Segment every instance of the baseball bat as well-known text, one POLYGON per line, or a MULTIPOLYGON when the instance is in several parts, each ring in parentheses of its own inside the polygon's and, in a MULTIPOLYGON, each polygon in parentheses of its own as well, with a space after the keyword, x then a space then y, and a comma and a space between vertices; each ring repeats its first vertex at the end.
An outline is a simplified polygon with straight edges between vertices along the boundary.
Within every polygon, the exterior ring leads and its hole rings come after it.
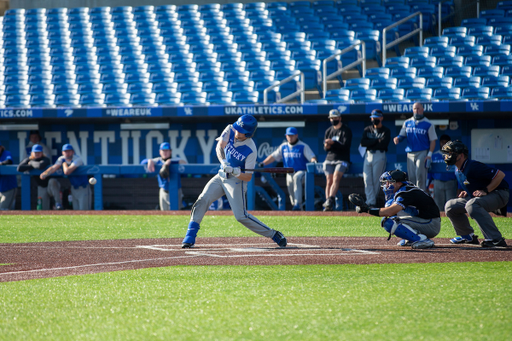
POLYGON ((279 173, 283 174, 288 173, 294 173, 294 169, 290 167, 268 167, 266 168, 261 168, 249 169, 245 169, 245 171, 257 172, 274 173, 279 173))

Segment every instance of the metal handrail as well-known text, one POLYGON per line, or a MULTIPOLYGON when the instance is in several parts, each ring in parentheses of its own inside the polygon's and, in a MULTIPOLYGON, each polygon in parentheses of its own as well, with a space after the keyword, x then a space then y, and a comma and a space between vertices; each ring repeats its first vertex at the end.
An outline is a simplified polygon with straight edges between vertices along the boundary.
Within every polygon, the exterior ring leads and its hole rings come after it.
POLYGON ((301 71, 296 70, 299 71, 293 75, 292 75, 265 89, 263 93, 264 95, 264 105, 268 104, 268 91, 274 88, 291 81, 292 80, 298 76, 300 76, 300 82, 301 86, 300 89, 289 95, 277 101, 276 103, 282 103, 296 96, 300 93, 301 99, 301 104, 303 104, 305 100, 305 84, 304 73, 301 71))
POLYGON ((386 60, 386 53, 387 49, 392 47, 396 45, 409 38, 419 32, 419 45, 422 46, 423 44, 423 16, 421 12, 417 12, 383 29, 382 34, 383 38, 382 49, 382 66, 385 66, 386 60), (386 45, 386 34, 387 30, 393 28, 402 24, 417 16, 421 17, 420 18, 420 27, 410 32, 404 36, 396 39, 392 42, 386 45))
POLYGON ((366 50, 365 43, 362 39, 356 43, 350 46, 335 54, 334 54, 323 60, 323 83, 322 87, 323 93, 323 98, 327 97, 326 96, 327 86, 327 81, 339 75, 344 71, 352 68, 362 63, 362 77, 365 77, 366 69, 366 50), (332 60, 339 56, 351 51, 351 50, 355 49, 360 45, 362 45, 362 57, 353 62, 348 65, 329 75, 327 75, 327 62, 332 60))

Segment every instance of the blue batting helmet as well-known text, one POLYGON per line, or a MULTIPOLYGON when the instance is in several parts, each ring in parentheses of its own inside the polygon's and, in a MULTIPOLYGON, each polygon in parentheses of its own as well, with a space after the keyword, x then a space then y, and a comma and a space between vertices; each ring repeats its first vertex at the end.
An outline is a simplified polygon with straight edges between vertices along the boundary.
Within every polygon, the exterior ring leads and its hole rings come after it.
POLYGON ((253 137, 255 132, 257 128, 257 120, 251 115, 246 115, 240 116, 237 121, 233 124, 234 129, 243 134, 248 138, 249 138, 253 137))

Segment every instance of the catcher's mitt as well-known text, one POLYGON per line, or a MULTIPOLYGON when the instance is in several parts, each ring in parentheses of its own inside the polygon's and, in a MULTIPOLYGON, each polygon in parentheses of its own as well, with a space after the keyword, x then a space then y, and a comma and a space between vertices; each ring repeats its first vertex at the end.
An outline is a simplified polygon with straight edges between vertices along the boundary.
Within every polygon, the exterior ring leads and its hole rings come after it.
POLYGON ((351 203, 355 206, 356 206, 356 212, 359 213, 363 213, 368 212, 369 208, 364 199, 361 195, 356 193, 351 193, 348 198, 351 203))
POLYGON ((166 179, 169 178, 170 174, 169 171, 168 166, 164 164, 161 168, 159 172, 159 174, 162 178, 166 179))

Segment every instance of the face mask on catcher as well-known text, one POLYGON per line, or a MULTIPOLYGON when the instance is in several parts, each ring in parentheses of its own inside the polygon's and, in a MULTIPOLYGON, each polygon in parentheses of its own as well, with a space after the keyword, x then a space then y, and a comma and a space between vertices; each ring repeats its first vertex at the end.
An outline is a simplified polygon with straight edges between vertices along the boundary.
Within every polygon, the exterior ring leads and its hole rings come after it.
POLYGON ((340 122, 340 120, 331 120, 331 124, 334 126, 338 125, 340 122))

